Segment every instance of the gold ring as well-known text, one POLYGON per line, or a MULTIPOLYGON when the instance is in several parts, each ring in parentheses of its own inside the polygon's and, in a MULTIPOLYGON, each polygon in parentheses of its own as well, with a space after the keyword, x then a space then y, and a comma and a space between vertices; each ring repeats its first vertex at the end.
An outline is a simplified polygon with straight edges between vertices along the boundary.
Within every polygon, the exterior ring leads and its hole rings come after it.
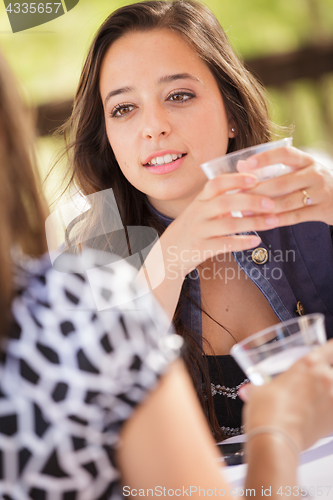
POLYGON ((312 204, 312 200, 311 198, 305 190, 302 190, 303 196, 304 194, 303 201, 303 205, 306 206, 307 206, 312 204))

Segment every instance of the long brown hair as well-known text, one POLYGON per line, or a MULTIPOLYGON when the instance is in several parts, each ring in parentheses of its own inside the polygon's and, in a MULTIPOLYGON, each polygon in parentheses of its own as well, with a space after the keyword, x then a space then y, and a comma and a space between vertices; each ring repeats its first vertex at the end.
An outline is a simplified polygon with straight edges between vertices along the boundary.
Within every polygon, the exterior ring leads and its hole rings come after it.
MULTIPOLYGON (((237 131, 236 137, 229 141, 228 152, 269 141, 271 137, 271 124, 269 120, 265 99, 261 86, 245 68, 233 51, 222 28, 211 12, 203 5, 192 0, 158 1, 153 0, 122 7, 111 14, 101 26, 92 43, 84 65, 75 98, 72 116, 63 129, 70 161, 70 185, 74 186, 85 195, 112 188, 121 217, 124 226, 149 226, 156 229, 159 235, 165 230, 158 219, 149 209, 146 196, 131 185, 121 172, 107 137, 104 120, 103 107, 99 91, 99 78, 102 61, 108 49, 115 41, 129 32, 168 29, 180 35, 197 53, 206 63, 217 81, 223 99, 227 114, 237 131)), ((201 337, 186 329, 180 314, 185 292, 183 289, 174 317, 174 322, 177 332, 186 338, 187 349, 185 353, 185 360, 193 380, 203 407, 210 420, 216 438, 221 438, 221 430, 218 424, 213 407, 212 397, 209 389, 204 396, 200 388, 202 382, 205 387, 210 388, 209 378, 203 354, 201 337)))
POLYGON ((36 258, 46 251, 45 229, 46 205, 43 201, 42 193, 38 187, 38 174, 33 165, 33 132, 32 122, 23 105, 17 89, 17 85, 12 73, 0 52, 0 204, 0 226, 1 230, 0 247, 0 340, 7 331, 10 321, 10 305, 13 294, 13 282, 12 277, 13 271, 12 252, 17 246, 24 253, 36 258))

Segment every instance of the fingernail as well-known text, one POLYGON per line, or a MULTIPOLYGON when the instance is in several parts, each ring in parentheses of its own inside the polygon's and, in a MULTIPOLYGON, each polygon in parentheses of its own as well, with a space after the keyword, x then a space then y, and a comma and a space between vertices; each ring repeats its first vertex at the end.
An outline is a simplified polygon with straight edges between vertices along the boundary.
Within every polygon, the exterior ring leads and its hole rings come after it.
POLYGON ((237 170, 240 171, 238 172, 243 171, 247 169, 247 164, 246 160, 239 160, 237 163, 237 170))
POLYGON ((249 176, 245 178, 245 182, 248 184, 255 184, 257 182, 257 178, 252 176, 251 177, 249 176))
POLYGON ((260 244, 261 242, 261 238, 257 237, 253 237, 251 240, 251 244, 254 246, 256 246, 260 244))
POLYGON ((246 160, 247 166, 250 168, 255 168, 258 164, 258 163, 257 159, 253 158, 250 158, 246 160))
POLYGON ((274 207, 274 201, 269 198, 263 198, 261 202, 262 207, 266 209, 273 209, 274 207))
POLYGON ((266 217, 265 221, 268 226, 274 226, 278 224, 278 222, 279 222, 277 217, 273 216, 268 216, 270 217, 266 217))
POLYGON ((249 389, 249 384, 245 384, 239 388, 237 393, 239 398, 243 401, 246 402, 248 401, 249 389))

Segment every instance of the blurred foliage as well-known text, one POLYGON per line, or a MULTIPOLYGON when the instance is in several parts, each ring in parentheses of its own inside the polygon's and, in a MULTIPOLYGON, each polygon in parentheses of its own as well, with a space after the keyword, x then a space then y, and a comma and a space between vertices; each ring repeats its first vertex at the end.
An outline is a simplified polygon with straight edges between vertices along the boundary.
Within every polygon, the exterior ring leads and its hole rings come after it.
MULTIPOLYGON (((109 13, 128 2, 117 0, 80 0, 79 4, 68 13, 44 25, 18 33, 12 34, 3 1, 0 5, 0 47, 7 57, 16 73, 26 88, 29 98, 36 103, 66 98, 72 96, 75 90, 83 60, 93 36, 101 23, 109 13)), ((215 14, 226 31, 231 42, 237 52, 244 58, 251 58, 272 53, 290 51, 309 43, 318 41, 324 38, 333 38, 333 0, 206 0, 206 4, 215 14)))
POLYGON ((310 43, 315 43, 328 38, 333 39, 333 0, 221 0, 210 0, 206 3, 214 13, 227 33, 231 43, 241 56, 249 58, 275 53, 281 53, 291 51, 310 43))
MULTIPOLYGON (((79 4, 68 13, 44 25, 18 33, 12 33, 3 2, 0 3, 0 48, 6 56, 23 87, 26 100, 31 107, 39 103, 68 99, 74 95, 84 57, 95 32, 110 12, 129 2, 118 0, 80 0, 79 4)), ((241 57, 249 59, 263 55, 294 50, 305 45, 333 38, 333 0, 205 0, 206 4, 217 17, 226 31, 232 45, 241 57)), ((301 82, 289 85, 283 92, 269 89, 269 94, 273 119, 282 125, 288 126, 293 120, 295 127, 294 142, 298 145, 323 145, 322 139, 325 127, 321 119, 322 97, 318 97, 318 89, 310 82, 301 82), (295 115, 291 116, 290 109, 303 110, 295 115)), ((39 139, 39 153, 43 178, 48 168, 50 155, 56 146, 52 139, 39 139)), ((324 106, 333 114, 333 101, 329 99, 333 94, 333 84, 332 77, 328 77, 320 84, 328 100, 324 106)))

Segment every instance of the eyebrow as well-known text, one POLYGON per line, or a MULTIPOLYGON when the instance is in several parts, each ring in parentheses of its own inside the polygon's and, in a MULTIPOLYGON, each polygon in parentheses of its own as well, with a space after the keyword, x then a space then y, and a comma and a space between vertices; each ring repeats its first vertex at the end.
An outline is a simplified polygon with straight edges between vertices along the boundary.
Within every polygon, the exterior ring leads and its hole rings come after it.
MULTIPOLYGON (((158 81, 159 84, 163 83, 167 83, 178 80, 183 79, 189 79, 198 82, 200 82, 200 80, 194 76, 189 73, 180 73, 178 74, 162 76, 158 81)), ((130 92, 130 91, 134 90, 134 87, 125 86, 115 90, 109 92, 106 97, 104 101, 104 105, 106 105, 110 98, 121 94, 130 92)))
POLYGON ((104 101, 104 105, 106 105, 109 99, 114 96, 121 94, 131 92, 129 91, 133 90, 133 87, 130 87, 126 86, 128 87, 123 87, 115 90, 108 93, 104 101))
POLYGON ((166 83, 181 79, 189 79, 197 82, 201 81, 198 78, 188 73, 181 73, 179 74, 169 75, 161 77, 158 81, 158 83, 166 83))

